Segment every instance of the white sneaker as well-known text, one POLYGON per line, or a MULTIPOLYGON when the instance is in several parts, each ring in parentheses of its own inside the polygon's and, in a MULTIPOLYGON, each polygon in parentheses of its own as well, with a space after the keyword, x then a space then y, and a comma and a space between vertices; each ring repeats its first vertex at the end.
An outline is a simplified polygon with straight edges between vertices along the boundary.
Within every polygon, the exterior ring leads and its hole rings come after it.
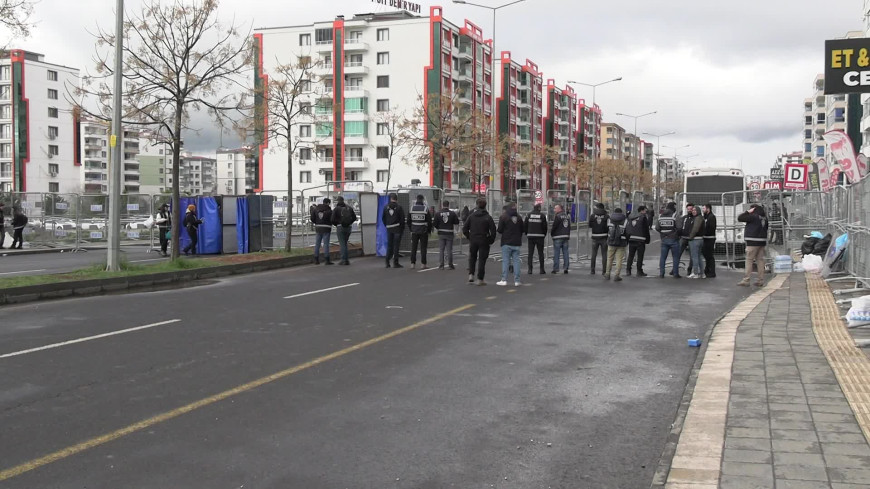
POLYGON ((517 282, 514 282, 514 286, 517 287, 521 286, 521 284, 518 280, 517 282))
POLYGON ((496 285, 501 286, 506 286, 507 284, 508 283, 504 280, 501 280, 497 282, 496 285))
POLYGON ((691 274, 687 276, 687 278, 691 279, 695 279, 698 277, 693 273, 691 273, 691 274))

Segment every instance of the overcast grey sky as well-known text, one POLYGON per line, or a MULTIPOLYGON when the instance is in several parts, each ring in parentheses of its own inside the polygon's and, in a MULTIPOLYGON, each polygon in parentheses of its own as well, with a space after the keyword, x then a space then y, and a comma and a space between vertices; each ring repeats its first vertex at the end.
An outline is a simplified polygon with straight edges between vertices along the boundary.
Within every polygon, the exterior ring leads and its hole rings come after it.
MULTIPOLYGON (((640 120, 638 132, 678 132, 662 140, 664 146, 691 146, 680 150, 680 156, 699 155, 690 159, 690 166, 741 165, 749 173, 765 173, 778 154, 801 149, 803 99, 810 95, 813 77, 823 69, 823 41, 863 27, 862 0, 731 0, 723 3, 700 0, 617 0, 590 2, 563 0, 530 0, 498 11, 497 50, 510 50, 516 58, 534 60, 548 78, 555 78, 560 85, 569 79, 592 83, 622 76, 624 81, 599 88, 596 100, 604 111, 605 119, 633 130, 633 120, 614 115, 618 112, 637 114, 658 110, 658 114, 640 120)), ((111 29, 114 3, 108 0, 41 0, 34 9, 38 24, 31 39, 15 45, 45 54, 48 61, 82 68, 89 67, 93 48, 93 33, 97 24, 111 29)), ((302 24, 384 9, 370 0, 221 0, 221 17, 255 27, 302 24)), ((458 23, 467 18, 484 28, 487 38, 491 32, 491 11, 443 2, 420 2, 427 12, 430 5, 443 5, 446 18, 458 23)), ((218 144, 218 134, 206 128, 198 134, 186 135, 186 147, 196 152, 211 152, 218 144)), ((127 12, 140 9, 141 0, 127 0, 127 12)), ((591 90, 579 87, 580 96, 591 100, 591 90)), ((493 6, 506 2, 477 0, 493 6)), ((663 154, 673 154, 673 149, 662 148, 663 154)))

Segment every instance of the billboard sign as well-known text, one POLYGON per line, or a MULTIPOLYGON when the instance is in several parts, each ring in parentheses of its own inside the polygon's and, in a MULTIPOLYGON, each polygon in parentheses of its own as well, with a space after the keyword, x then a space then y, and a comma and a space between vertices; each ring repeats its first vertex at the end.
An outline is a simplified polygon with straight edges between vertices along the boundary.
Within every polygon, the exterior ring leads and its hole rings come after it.
POLYGON ((808 179, 808 169, 807 165, 799 164, 785 164, 785 177, 784 186, 788 189, 805 189, 808 179))
POLYGON ((856 38, 854 39, 826 40, 825 47, 824 94, 870 93, 870 38, 856 38))

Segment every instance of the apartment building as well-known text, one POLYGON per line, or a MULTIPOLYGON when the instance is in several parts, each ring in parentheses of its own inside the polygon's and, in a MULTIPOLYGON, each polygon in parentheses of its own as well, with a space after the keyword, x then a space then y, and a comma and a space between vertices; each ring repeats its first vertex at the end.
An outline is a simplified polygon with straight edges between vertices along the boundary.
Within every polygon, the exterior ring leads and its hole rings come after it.
POLYGON ((150 134, 142 133, 139 141, 140 145, 139 161, 140 167, 140 193, 151 194, 171 193, 172 152, 170 144, 150 134))
POLYGON ((635 135, 628 133, 623 137, 624 145, 623 156, 626 162, 635 168, 640 169, 643 167, 642 160, 643 143, 641 139, 635 135))
POLYGON ((615 123, 602 123, 599 140, 600 154, 603 159, 611 159, 620 160, 625 159, 625 140, 626 132, 621 126, 615 123))
MULTIPOLYGON (((216 163, 216 159, 203 156, 198 156, 188 153, 184 153, 181 157, 179 165, 179 185, 180 193, 191 195, 215 195, 217 182, 216 163)), ((168 174, 166 180, 170 189, 173 182, 171 171, 172 165, 171 155, 168 166, 164 171, 168 174)))
POLYGON ((654 145, 648 142, 642 141, 643 149, 643 170, 649 172, 653 172, 654 156, 654 145))
MULTIPOLYGON (((81 156, 83 164, 80 168, 80 183, 77 192, 89 194, 108 193, 108 183, 110 172, 112 153, 109 143, 110 135, 110 123, 103 121, 83 118, 80 122, 78 132, 80 139, 81 156)), ((141 193, 140 184, 140 167, 139 154, 140 150, 139 131, 133 128, 125 128, 121 142, 123 146, 121 168, 121 189, 122 193, 134 194, 141 193)))
POLYGON ((216 159, 216 183, 215 194, 220 195, 242 195, 254 189, 252 188, 247 188, 247 171, 253 159, 253 153, 251 147, 241 147, 243 148, 230 149, 222 148, 217 150, 216 159))
POLYGON ((675 158, 659 158, 658 160, 661 170, 662 170, 661 175, 663 182, 671 182, 683 180, 685 172, 685 167, 684 163, 675 158))
MULTIPOLYGON (((301 102, 314 110, 301 118, 296 130, 301 142, 294 157, 294 188, 326 187, 328 181, 371 181, 375 190, 385 190, 388 174, 389 140, 384 122, 379 121, 383 114, 394 113, 410 119, 421 104, 421 95, 429 100, 442 95, 456 97, 463 106, 487 116, 492 114, 492 64, 491 41, 483 39, 482 30, 471 22, 453 23, 443 17, 442 7, 432 7, 428 17, 419 17, 403 11, 363 14, 305 25, 257 29, 254 35, 257 57, 255 84, 261 87, 276 73, 276 65, 292 63, 307 57, 315 63, 314 75, 301 102)), ((407 149, 393 156, 391 186, 408 185, 415 178, 425 183, 450 188, 461 182, 470 185, 469 167, 446 157, 443 163, 432 158, 427 164, 419 164, 419 154, 409 154, 407 149)), ((261 130, 256 161, 257 166, 255 190, 278 190, 287 187, 287 150, 275 141, 269 141, 261 130)), ((261 106, 259 120, 264 113, 261 106)))
POLYGON ((776 164, 778 167, 783 168, 787 164, 798 164, 803 163, 804 160, 802 151, 793 152, 784 154, 778 156, 776 164))
POLYGON ((81 184, 78 127, 71 105, 65 96, 68 90, 73 92, 78 85, 79 74, 77 69, 46 62, 44 55, 22 50, 10 50, 0 53, 0 191, 55 192, 65 193, 78 191, 81 184))
POLYGON ((558 88, 554 79, 548 79, 546 86, 547 101, 546 106, 546 115, 544 121, 544 143, 558 150, 559 154, 558 162, 552 166, 546 165, 546 178, 540 188, 546 189, 559 187, 564 188, 568 185, 573 185, 577 182, 570 182, 558 173, 560 167, 570 161, 576 159, 578 153, 577 122, 577 95, 572 87, 558 88))
POLYGON ((506 137, 516 145, 513 157, 502 157, 500 163, 501 187, 505 195, 513 195, 517 189, 534 188, 541 188, 542 177, 540 161, 536 161, 544 143, 543 130, 543 76, 537 64, 527 59, 523 64, 513 59, 510 51, 502 51, 496 66, 496 113, 499 137, 506 137))
POLYGON ((601 154, 599 140, 598 136, 601 134, 601 110, 597 103, 594 107, 586 104, 585 99, 579 99, 577 112, 578 116, 577 147, 578 153, 591 160, 595 151, 595 159, 601 159, 601 154))

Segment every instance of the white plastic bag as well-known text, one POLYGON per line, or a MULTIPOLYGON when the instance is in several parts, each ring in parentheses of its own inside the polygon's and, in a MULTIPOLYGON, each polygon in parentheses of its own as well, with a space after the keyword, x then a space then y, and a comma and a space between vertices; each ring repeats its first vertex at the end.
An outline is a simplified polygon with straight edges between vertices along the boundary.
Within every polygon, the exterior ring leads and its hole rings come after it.
POLYGON ((803 257, 801 263, 803 268, 805 272, 818 272, 822 270, 823 264, 822 257, 815 255, 807 255, 803 257))
POLYGON ((849 327, 853 327, 870 324, 870 295, 864 296, 852 300, 851 306, 847 314, 847 319, 849 327))
POLYGON ((154 217, 150 215, 149 216, 144 222, 145 227, 150 229, 151 228, 153 227, 154 223, 154 217))

